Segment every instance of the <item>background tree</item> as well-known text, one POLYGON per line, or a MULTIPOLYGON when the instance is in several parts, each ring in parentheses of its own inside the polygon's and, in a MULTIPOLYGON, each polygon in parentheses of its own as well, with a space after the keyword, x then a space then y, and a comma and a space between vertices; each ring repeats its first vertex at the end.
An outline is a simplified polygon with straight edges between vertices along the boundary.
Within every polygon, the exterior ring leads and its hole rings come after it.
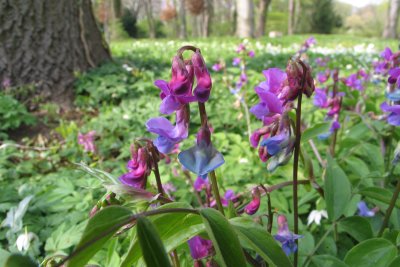
POLYGON ((260 0, 258 5, 258 9, 259 15, 257 21, 257 25, 256 36, 259 37, 265 35, 265 28, 267 19, 268 9, 271 2, 271 0, 260 0))
POLYGON ((0 0, 0 81, 9 80, 14 87, 29 84, 35 85, 35 94, 39 95, 44 99, 48 99, 56 102, 65 107, 69 107, 72 102, 73 93, 72 88, 76 72, 80 72, 96 66, 111 58, 109 50, 97 26, 93 13, 91 1, 87 0, 76 1, 64 0, 55 1, 51 0, 0 0))
POLYGON ((253 37, 254 35, 254 10, 253 1, 251 0, 236 0, 236 10, 237 14, 236 23, 236 35, 239 37, 253 37))
POLYGON ((387 14, 385 27, 382 36, 385 38, 396 38, 397 36, 397 28, 399 16, 400 8, 400 0, 390 0, 389 3, 387 14))
POLYGON ((179 16, 179 37, 182 39, 186 39, 187 37, 187 30, 186 19, 186 15, 185 0, 177 0, 179 1, 178 6, 179 4, 178 18, 179 16))
POLYGON ((311 17, 311 28, 312 32, 319 33, 331 33, 337 21, 341 19, 335 14, 334 10, 332 0, 313 0, 313 7, 311 17))
POLYGON ((289 0, 288 3, 288 35, 292 35, 294 33, 295 21, 295 0, 289 0))

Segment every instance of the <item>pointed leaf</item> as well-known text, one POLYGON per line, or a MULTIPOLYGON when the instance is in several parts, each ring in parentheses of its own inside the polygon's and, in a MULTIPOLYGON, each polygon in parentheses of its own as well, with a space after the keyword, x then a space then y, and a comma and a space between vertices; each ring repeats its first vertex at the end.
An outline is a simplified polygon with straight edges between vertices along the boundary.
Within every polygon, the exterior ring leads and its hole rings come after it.
POLYGON ((8 256, 8 257, 5 261, 4 267, 38 267, 39 265, 33 261, 32 260, 29 256, 25 255, 17 254, 12 254, 8 256))
POLYGON ((368 220, 362 217, 358 216, 352 216, 339 221, 338 226, 340 231, 348 232, 347 233, 358 241, 360 242, 373 237, 373 233, 371 225, 368 220))
POLYGON ((221 266, 232 267, 239 267, 246 266, 246 261, 238 238, 233 228, 227 220, 221 213, 214 209, 210 208, 206 208, 202 210, 201 209, 200 214, 206 227, 206 230, 213 243, 213 245, 220 260, 221 266))
POLYGON ((349 201, 351 197, 351 185, 346 175, 337 163, 330 157, 328 157, 328 162, 325 180, 325 197, 327 208, 328 218, 333 221, 338 219, 344 212, 349 201))
POLYGON ((367 267, 388 266, 391 261, 396 257, 397 253, 397 249, 390 241, 380 238, 375 238, 364 241, 360 243, 354 247, 347 253, 345 257, 344 262, 351 267, 367 267))
MULTIPOLYGON (((367 187, 369 188, 364 188, 357 192, 360 194, 364 196, 369 197, 387 204, 389 204, 391 200, 393 193, 387 189, 375 187, 367 187)), ((395 205, 396 205, 397 208, 400 208, 400 200, 397 200, 395 205)))
POLYGON ((166 252, 163 244, 156 229, 149 219, 140 216, 137 220, 137 234, 139 241, 140 246, 142 250, 143 256, 147 266, 162 267, 166 267, 171 266, 168 256, 166 252))
POLYGON ((242 245, 248 247, 244 244, 247 244, 249 248, 253 250, 259 254, 264 260, 268 262, 269 266, 292 266, 292 264, 282 249, 275 240, 273 236, 262 227, 258 224, 254 223, 252 220, 244 218, 235 218, 230 220, 230 221, 239 237, 240 241, 242 241, 242 245))
POLYGON ((68 262, 68 266, 78 267, 80 266, 84 266, 103 246, 120 227, 117 227, 132 216, 132 212, 128 209, 120 206, 109 206, 96 213, 89 221, 79 242, 74 251, 76 253, 68 262))

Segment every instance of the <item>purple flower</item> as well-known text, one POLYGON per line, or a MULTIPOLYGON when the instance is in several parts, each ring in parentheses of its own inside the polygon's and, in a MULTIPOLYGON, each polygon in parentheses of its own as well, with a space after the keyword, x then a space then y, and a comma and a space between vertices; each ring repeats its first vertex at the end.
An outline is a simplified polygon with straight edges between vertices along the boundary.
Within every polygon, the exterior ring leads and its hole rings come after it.
POLYGON ((349 87, 357 90, 362 91, 364 88, 360 79, 358 79, 357 74, 351 74, 349 77, 344 80, 345 85, 349 87))
POLYGON ((328 107, 328 103, 327 94, 325 89, 321 89, 317 88, 315 91, 315 93, 313 103, 316 107, 322 108, 326 108, 328 107))
POLYGON ((282 248, 286 255, 290 255, 291 253, 295 253, 297 250, 297 246, 295 242, 295 240, 296 240, 303 237, 302 235, 292 234, 294 233, 290 232, 288 226, 286 217, 283 215, 279 215, 277 219, 278 223, 278 233, 273 237, 282 244, 282 248))
POLYGON ((160 97, 162 100, 160 107, 160 112, 164 114, 170 114, 176 110, 180 108, 185 104, 196 101, 196 97, 192 96, 192 90, 194 70, 191 65, 186 65, 181 57, 175 56, 172 63, 172 77, 169 83, 163 80, 156 80, 154 84, 161 90, 160 97))
POLYGON ((283 132, 276 135, 263 140, 260 145, 266 147, 269 155, 274 156, 281 152, 284 148, 288 146, 289 142, 289 135, 285 132, 283 132))
POLYGON ((145 148, 141 147, 137 149, 133 149, 132 155, 132 159, 128 161, 126 168, 127 168, 129 172, 119 177, 119 180, 124 184, 136 188, 144 189, 146 184, 147 178, 150 173, 150 167, 147 163, 147 156, 145 148))
POLYGON ((92 130, 94 131, 90 131, 87 133, 86 134, 78 133, 78 144, 82 145, 84 149, 84 151, 93 153, 96 151, 96 147, 94 143, 95 135, 96 135, 96 131, 92 130))
POLYGON ((373 217, 377 211, 375 208, 371 210, 369 209, 364 201, 361 201, 357 204, 359 212, 357 213, 361 216, 366 217, 373 217))
POLYGON ((216 150, 212 145, 211 140, 211 134, 209 129, 205 127, 202 127, 199 132, 197 136, 197 140, 196 145, 188 149, 179 153, 178 158, 180 162, 185 168, 194 173, 200 176, 204 176, 219 167, 225 162, 223 157, 221 153, 216 150))
POLYGON ((212 66, 212 70, 216 71, 217 72, 221 71, 223 68, 221 63, 217 63, 212 66))
POLYGON ((238 66, 240 64, 241 60, 242 59, 237 57, 233 59, 232 64, 234 66, 238 66))
POLYGON ((333 133, 339 129, 340 129, 341 125, 337 120, 336 118, 332 123, 330 128, 328 132, 320 134, 319 136, 318 134, 318 139, 323 140, 325 140, 330 137, 333 133))
POLYGON ((252 58, 255 56, 255 52, 252 50, 251 49, 248 53, 248 55, 251 59, 252 58))
POLYGON ((389 116, 388 117, 388 123, 395 126, 400 126, 400 105, 394 105, 390 106, 385 102, 383 103, 382 103, 380 107, 383 112, 390 112, 389 116))
POLYGON ((244 44, 242 43, 240 43, 236 49, 236 52, 239 53, 245 50, 246 50, 246 48, 244 44))
POLYGON ((199 51, 196 51, 192 57, 192 63, 194 68, 194 72, 197 80, 197 84, 196 87, 193 92, 197 100, 202 103, 206 102, 209 98, 212 86, 212 82, 211 77, 205 64, 204 60, 199 51))
MULTIPOLYGON (((233 190, 227 190, 224 195, 224 197, 221 197, 221 202, 224 207, 227 207, 229 205, 229 201, 235 202, 237 198, 233 190)), ((212 207, 216 206, 216 202, 214 199, 210 204, 211 208, 212 207)))
POLYGON ((317 79, 320 84, 321 82, 321 84, 326 82, 329 78, 330 77, 330 73, 328 69, 327 71, 323 72, 319 72, 317 75, 317 79))
POLYGON ((319 57, 317 59, 316 57, 315 63, 318 64, 316 65, 320 67, 324 67, 326 66, 328 61, 329 61, 329 58, 328 57, 324 58, 319 57))
POLYGON ((254 188, 252 192, 252 201, 247 205, 246 206, 244 210, 246 214, 251 215, 255 214, 258 210, 260 206, 260 193, 258 189, 259 188, 254 188))
POLYGON ((203 178, 200 176, 198 176, 194 183, 194 189, 199 192, 203 190, 204 189, 205 189, 209 186, 209 182, 208 177, 204 178, 203 178))
POLYGON ((382 54, 380 54, 383 59, 387 61, 390 61, 392 59, 393 53, 389 47, 387 47, 380 53, 382 54))
POLYGON ((187 241, 190 249, 191 257, 195 260, 199 260, 209 256, 213 254, 214 252, 213 246, 211 241, 209 240, 204 239, 199 236, 194 236, 194 237, 187 241))
POLYGON ((400 88, 400 67, 398 67, 396 68, 390 69, 388 73, 389 74, 388 83, 391 84, 396 84, 396 87, 399 88, 400 88))
POLYGON ((163 117, 151 118, 146 122, 146 126, 148 131, 159 135, 154 141, 154 144, 160 152, 166 154, 171 152, 174 148, 176 144, 187 138, 188 134, 189 115, 187 106, 182 106, 176 113, 176 124, 174 127, 169 120, 163 117))

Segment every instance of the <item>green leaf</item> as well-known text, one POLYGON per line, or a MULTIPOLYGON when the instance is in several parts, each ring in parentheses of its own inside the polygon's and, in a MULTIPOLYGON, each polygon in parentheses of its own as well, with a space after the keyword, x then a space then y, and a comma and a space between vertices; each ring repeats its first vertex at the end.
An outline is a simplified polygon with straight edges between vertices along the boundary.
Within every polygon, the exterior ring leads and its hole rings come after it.
POLYGON ((380 238, 375 238, 364 241, 360 243, 354 247, 347 253, 345 257, 344 262, 351 267, 375 267, 388 266, 391 261, 396 257, 397 253, 397 249, 390 241, 380 238))
POLYGON ((343 262, 335 257, 331 255, 316 255, 311 258, 311 261, 314 263, 316 267, 347 267, 347 265, 343 262))
POLYGON ((314 126, 309 128, 304 131, 302 135, 301 142, 306 142, 311 139, 316 137, 321 134, 329 132, 331 126, 330 123, 328 123, 324 122, 324 123, 315 124, 314 126))
MULTIPOLYGON (((167 213, 150 217, 159 234, 161 239, 165 245, 167 252, 170 252, 177 247, 184 243, 189 239, 204 230, 204 225, 200 216, 199 215, 183 213, 167 213)), ((142 262, 142 252, 137 238, 132 238, 130 247, 120 267, 125 267, 135 265, 140 265, 137 263, 142 262)), ((157 209, 176 208, 191 208, 190 204, 178 202, 165 204, 157 209)))
POLYGON ((8 256, 5 261, 4 267, 38 267, 39 265, 33 261, 32 260, 29 256, 25 255, 17 254, 12 254, 8 256))
POLYGON ((397 256, 390 264, 388 267, 396 267, 400 266, 400 256, 397 256))
POLYGON ((154 225, 147 218, 143 217, 139 217, 137 220, 137 234, 139 241, 140 246, 142 250, 143 256, 147 266, 162 267, 166 267, 171 266, 166 252, 163 244, 154 225))
POLYGON ((368 220, 362 217, 358 216, 352 216, 339 221, 338 226, 339 231, 343 231, 347 233, 358 241, 360 242, 373 237, 373 233, 371 225, 368 220))
MULTIPOLYGON (((358 191, 358 193, 364 196, 369 197, 387 204, 389 204, 391 200, 393 193, 390 191, 386 189, 377 187, 367 187, 369 188, 364 188, 358 191)), ((396 205, 397 208, 400 208, 400 200, 397 200, 395 205, 396 205)))
POLYGON ((226 218, 227 217, 229 219, 234 218, 238 216, 236 210, 232 201, 229 201, 227 212, 226 218))
POLYGON ((233 228, 224 216, 218 211, 214 209, 210 208, 205 208, 200 211, 207 232, 212 241, 218 257, 222 266, 231 267, 239 267, 246 266, 246 262, 243 251, 240 245, 238 237, 233 228))
POLYGON ((235 218, 230 220, 231 224, 238 235, 241 242, 243 246, 247 247, 254 250, 258 254, 266 261, 268 262, 269 266, 292 266, 292 264, 282 249, 275 240, 270 233, 266 231, 263 227, 258 224, 254 223, 251 219, 243 218, 235 218))
POLYGON ((328 162, 325 180, 325 197, 327 208, 328 218, 333 221, 338 219, 344 212, 349 201, 351 197, 351 185, 346 175, 337 163, 330 157, 328 157, 328 162))
POLYGON ((83 266, 95 255, 98 250, 100 250, 107 241, 120 227, 117 226, 128 219, 133 214, 129 209, 119 206, 110 206, 101 210, 94 215, 89 221, 85 229, 80 241, 74 250, 76 253, 68 262, 68 266, 78 267, 79 266, 83 266))

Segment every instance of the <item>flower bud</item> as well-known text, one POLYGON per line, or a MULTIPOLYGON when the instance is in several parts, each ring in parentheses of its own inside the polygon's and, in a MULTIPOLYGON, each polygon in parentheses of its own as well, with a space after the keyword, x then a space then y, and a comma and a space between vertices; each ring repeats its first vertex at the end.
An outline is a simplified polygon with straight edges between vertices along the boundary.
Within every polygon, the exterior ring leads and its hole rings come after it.
POLYGON ((244 210, 248 215, 252 215, 256 213, 258 210, 260 206, 260 193, 258 189, 259 188, 255 188, 252 193, 253 197, 252 201, 246 206, 244 210))
POLYGON ((197 84, 195 89, 194 90, 194 94, 199 102, 203 103, 207 101, 210 95, 211 90, 212 86, 212 80, 205 63, 204 60, 199 51, 196 51, 193 55, 191 60, 193 65, 195 75, 197 80, 197 84))

